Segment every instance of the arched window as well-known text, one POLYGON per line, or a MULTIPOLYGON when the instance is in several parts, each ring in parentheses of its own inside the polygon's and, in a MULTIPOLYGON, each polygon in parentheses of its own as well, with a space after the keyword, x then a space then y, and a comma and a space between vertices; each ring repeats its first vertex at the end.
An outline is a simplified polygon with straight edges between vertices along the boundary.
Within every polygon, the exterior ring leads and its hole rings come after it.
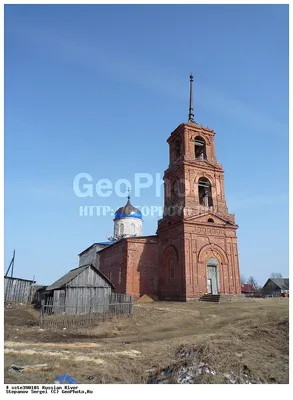
POLYGON ((118 273, 118 285, 120 285, 122 280, 122 273, 121 266, 119 266, 118 273))
POLYGON ((125 224, 121 223, 120 228, 120 236, 123 236, 124 234, 124 225, 125 224))
POLYGON ((181 153, 181 145, 180 140, 176 140, 175 145, 175 154, 176 158, 180 157, 181 153))
POLYGON ((136 224, 132 223, 130 229, 131 235, 134 235, 135 233, 135 225, 136 224))
POLYGON ((178 256, 177 251, 173 246, 169 246, 165 251, 163 257, 163 265, 166 269, 167 274, 169 279, 175 279, 177 274, 176 272, 178 261, 178 256))
POLYGON ((177 179, 172 183, 171 192, 171 200, 172 204, 176 203, 179 197, 179 180, 177 179))
POLYGON ((202 178, 199 179, 198 184, 198 189, 199 203, 204 206, 209 207, 211 207, 213 204, 211 186, 211 184, 207 178, 202 177, 202 178))
POLYGON ((214 221, 211 217, 210 219, 209 217, 208 222, 213 223, 214 223, 214 221))
POLYGON ((169 278, 171 279, 174 279, 175 277, 175 260, 172 258, 169 259, 168 267, 169 271, 168 270, 169 274, 169 278))
POLYGON ((205 141, 202 137, 198 136, 194 139, 195 151, 195 157, 196 159, 200 159, 202 160, 206 159, 206 145, 205 141))

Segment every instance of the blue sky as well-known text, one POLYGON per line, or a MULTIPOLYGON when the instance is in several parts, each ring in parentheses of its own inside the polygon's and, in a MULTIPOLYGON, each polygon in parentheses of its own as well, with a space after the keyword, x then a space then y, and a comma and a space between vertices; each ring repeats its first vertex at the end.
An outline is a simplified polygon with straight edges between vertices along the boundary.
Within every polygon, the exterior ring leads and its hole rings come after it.
MULTIPOLYGON (((189 73, 194 73, 194 105, 196 122, 216 130, 216 154, 225 171, 225 189, 229 211, 236 214, 241 273, 247 277, 252 274, 261 285, 273 271, 288 276, 288 5, 14 5, 5 5, 5 12, 5 242, 5 270, 16 248, 15 275, 28 278, 35 276, 38 283, 49 284, 78 264, 77 254, 96 241, 104 241, 113 230, 112 216, 79 217, 79 206, 102 205, 115 209, 126 202, 114 194, 108 197, 79 198, 73 191, 73 179, 80 172, 91 174, 94 184, 101 179, 127 179, 133 183, 135 173, 163 174, 168 164, 167 136, 181 123, 187 121, 189 73)), ((134 205, 163 205, 163 191, 158 198, 153 187, 141 191, 141 197, 131 197, 134 205)), ((143 234, 152 234, 156 231, 158 216, 144 218, 143 234)))

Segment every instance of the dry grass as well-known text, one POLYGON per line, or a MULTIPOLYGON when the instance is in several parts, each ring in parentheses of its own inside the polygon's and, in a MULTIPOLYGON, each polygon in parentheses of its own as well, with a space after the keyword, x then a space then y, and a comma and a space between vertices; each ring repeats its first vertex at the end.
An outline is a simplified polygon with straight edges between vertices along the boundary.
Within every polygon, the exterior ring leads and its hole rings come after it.
POLYGON ((200 375, 196 381, 199 383, 228 383, 225 374, 233 373, 240 377, 245 375, 255 381, 262 383, 288 383, 289 368, 289 357, 288 318, 283 318, 271 317, 269 320, 261 318, 257 324, 253 321, 248 321, 245 327, 238 326, 230 327, 226 330, 217 334, 212 334, 201 338, 196 345, 179 345, 175 354, 176 360, 172 363, 162 368, 155 369, 149 378, 149 383, 157 379, 160 381, 164 379, 164 374, 160 379, 159 377, 162 372, 168 370, 170 373, 169 383, 176 383, 182 367, 186 368, 190 368, 195 364, 201 363, 210 367, 217 372, 215 375, 209 374, 200 375))
POLYGON ((9 310, 5 311, 5 383, 52 383, 56 377, 62 373, 69 373, 80 383, 143 383, 149 381, 149 374, 146 370, 153 369, 153 376, 170 366, 174 375, 180 366, 190 364, 195 357, 209 364, 220 372, 215 376, 200 377, 207 383, 221 383, 225 381, 222 374, 226 371, 244 372, 261 381, 271 383, 288 383, 288 299, 259 299, 245 302, 216 304, 196 302, 183 303, 167 302, 137 303, 134 309, 134 317, 102 323, 90 329, 77 329, 73 331, 63 331, 39 330, 38 326, 25 326, 23 319, 20 325, 10 323, 9 310), (9 372, 8 368, 12 363, 25 364, 37 364, 48 363, 52 369, 45 372, 25 373, 9 372), (179 357, 183 349, 191 355, 185 358, 179 357), (91 375, 94 379, 88 380, 91 375))

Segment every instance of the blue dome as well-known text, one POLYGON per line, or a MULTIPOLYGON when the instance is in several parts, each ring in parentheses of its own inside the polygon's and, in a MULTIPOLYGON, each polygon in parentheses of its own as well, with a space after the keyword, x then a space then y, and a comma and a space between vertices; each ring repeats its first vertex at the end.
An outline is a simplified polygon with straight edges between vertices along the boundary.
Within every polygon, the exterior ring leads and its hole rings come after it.
POLYGON ((127 218, 135 218, 142 219, 142 215, 139 209, 136 208, 131 205, 130 201, 130 197, 128 195, 128 200, 125 206, 124 207, 120 207, 115 213, 115 215, 114 220, 118 219, 127 218))

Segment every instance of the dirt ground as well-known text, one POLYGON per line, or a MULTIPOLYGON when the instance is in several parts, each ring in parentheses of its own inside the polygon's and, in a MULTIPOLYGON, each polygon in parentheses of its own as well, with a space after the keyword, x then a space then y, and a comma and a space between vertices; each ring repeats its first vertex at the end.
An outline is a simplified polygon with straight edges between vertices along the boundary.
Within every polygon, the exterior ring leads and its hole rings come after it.
MULTIPOLYGON (((135 303, 133 317, 104 322, 98 326, 69 331, 65 330, 54 331, 39 328, 39 313, 31 308, 21 305, 14 309, 7 309, 4 314, 5 320, 5 383, 53 383, 57 376, 67 373, 76 379, 78 383, 152 383, 150 376, 155 375, 167 368, 174 368, 183 362, 178 355, 178 349, 193 349, 202 355, 216 370, 233 370, 241 368, 263 383, 288 383, 289 377, 289 301, 285 297, 276 299, 255 299, 244 301, 217 304, 194 301, 186 303, 167 302, 135 303), (21 366, 29 364, 48 364, 46 370, 17 372, 8 369, 13 363, 21 366)), ((211 376, 208 383, 223 383, 218 376, 211 376)))

